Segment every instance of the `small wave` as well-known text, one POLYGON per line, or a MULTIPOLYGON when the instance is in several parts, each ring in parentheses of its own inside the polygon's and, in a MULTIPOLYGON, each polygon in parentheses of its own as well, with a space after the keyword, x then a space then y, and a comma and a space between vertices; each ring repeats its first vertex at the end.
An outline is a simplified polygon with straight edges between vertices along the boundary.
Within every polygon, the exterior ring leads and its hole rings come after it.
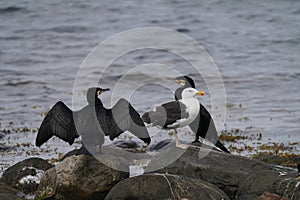
POLYGON ((45 82, 39 81, 19 81, 11 82, 13 81, 9 81, 5 84, 3 85, 6 86, 15 86, 13 87, 17 86, 31 84, 45 84, 45 82))
POLYGON ((55 26, 57 27, 53 27, 47 30, 58 33, 70 33, 79 32, 83 32, 87 30, 87 28, 82 26, 55 26))
POLYGON ((297 11, 293 11, 290 13, 296 15, 300 14, 300 9, 295 10, 297 11))
POLYGON ((111 12, 120 12, 120 9, 118 8, 108 8, 108 11, 111 12))
POLYGON ((0 37, 0 40, 14 40, 25 39, 23 37, 13 36, 3 36, 5 37, 0 37))
POLYGON ((22 10, 26 9, 25 8, 14 6, 10 6, 6 7, 0 8, 0 14, 10 13, 15 12, 22 10))
POLYGON ((190 32, 190 30, 185 28, 179 28, 175 30, 182 33, 186 33, 190 32))
POLYGON ((269 43, 274 44, 300 44, 300 38, 283 38, 281 39, 277 39, 269 40, 269 43))
POLYGON ((293 78, 300 79, 300 73, 295 73, 290 76, 293 78))

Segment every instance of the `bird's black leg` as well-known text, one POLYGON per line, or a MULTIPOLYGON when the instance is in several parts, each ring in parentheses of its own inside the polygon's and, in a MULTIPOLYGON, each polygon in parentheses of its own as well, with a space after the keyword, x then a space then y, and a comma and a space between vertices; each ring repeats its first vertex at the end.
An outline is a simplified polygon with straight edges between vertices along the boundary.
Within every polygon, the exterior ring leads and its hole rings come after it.
POLYGON ((200 142, 198 138, 198 140, 196 139, 191 143, 199 143, 200 142))

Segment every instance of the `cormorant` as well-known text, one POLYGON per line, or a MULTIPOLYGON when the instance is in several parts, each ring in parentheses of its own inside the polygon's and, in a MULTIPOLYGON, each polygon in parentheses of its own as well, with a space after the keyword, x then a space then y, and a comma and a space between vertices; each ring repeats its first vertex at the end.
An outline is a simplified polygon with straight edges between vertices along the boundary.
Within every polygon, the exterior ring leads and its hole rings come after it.
POLYGON ((206 94, 202 91, 198 91, 193 88, 185 88, 182 93, 182 99, 177 101, 173 101, 160 105, 162 106, 155 107, 152 111, 144 113, 142 116, 143 121, 147 124, 154 126, 158 126, 164 129, 174 129, 174 134, 176 142, 176 146, 183 149, 187 148, 187 146, 179 142, 176 129, 182 127, 186 126, 193 122, 197 116, 199 112, 200 108, 198 100, 194 97, 197 95, 202 95, 206 94))
POLYGON ((87 96, 88 105, 78 111, 71 111, 63 102, 59 101, 53 106, 44 119, 37 134, 36 142, 36 146, 40 146, 50 139, 52 136, 56 136, 72 145, 75 139, 81 135, 83 145, 77 154, 82 154, 97 153, 97 147, 101 147, 104 142, 104 136, 109 136, 112 141, 122 133, 127 130, 135 135, 146 143, 149 144, 151 140, 148 132, 139 114, 128 101, 122 98, 114 105, 112 109, 106 109, 102 103, 98 96, 109 89, 96 88, 94 87, 88 89, 87 96))
MULTIPOLYGON (((227 153, 230 153, 226 147, 218 140, 218 134, 215 125, 214 121, 211 116, 210 114, 204 106, 200 103, 200 110, 196 118, 189 126, 191 129, 196 135, 196 137, 193 143, 199 142, 199 137, 205 138, 212 142, 213 143, 219 148, 223 151, 227 153)), ((176 78, 175 77, 176 84, 177 83, 182 86, 176 90, 174 95, 176 100, 180 99, 182 98, 181 94, 184 89, 190 87, 195 88, 195 84, 192 78, 188 76, 180 76, 176 78)))

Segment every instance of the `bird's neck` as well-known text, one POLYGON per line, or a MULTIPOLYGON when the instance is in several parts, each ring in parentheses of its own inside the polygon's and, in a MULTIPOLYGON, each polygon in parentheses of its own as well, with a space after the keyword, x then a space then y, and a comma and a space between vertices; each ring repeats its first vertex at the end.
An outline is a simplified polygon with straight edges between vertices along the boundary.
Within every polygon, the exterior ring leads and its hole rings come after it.
POLYGON ((103 105, 102 101, 98 98, 96 98, 95 101, 95 105, 99 105, 98 106, 100 105, 103 106, 103 105))
POLYGON ((93 105, 92 104, 99 106, 99 105, 103 106, 103 105, 102 101, 98 98, 97 97, 91 100, 88 100, 89 105, 93 105))
POLYGON ((184 86, 182 86, 183 89, 191 87, 191 88, 195 88, 195 84, 187 82, 186 82, 184 86))

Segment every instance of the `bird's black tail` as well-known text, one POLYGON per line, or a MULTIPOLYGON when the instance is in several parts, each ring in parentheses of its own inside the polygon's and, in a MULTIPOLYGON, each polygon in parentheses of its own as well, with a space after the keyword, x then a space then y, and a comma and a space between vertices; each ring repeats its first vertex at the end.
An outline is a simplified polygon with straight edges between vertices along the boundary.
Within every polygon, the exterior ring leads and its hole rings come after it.
POLYGON ((220 148, 223 152, 230 153, 228 149, 218 140, 215 145, 216 147, 220 148))

